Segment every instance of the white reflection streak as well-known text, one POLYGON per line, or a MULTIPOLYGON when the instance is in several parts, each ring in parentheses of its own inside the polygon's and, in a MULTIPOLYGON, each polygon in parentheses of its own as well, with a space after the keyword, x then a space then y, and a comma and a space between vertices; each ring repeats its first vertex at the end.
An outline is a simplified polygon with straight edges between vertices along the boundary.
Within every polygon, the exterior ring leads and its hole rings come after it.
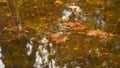
POLYGON ((46 64, 48 62, 48 51, 43 47, 44 45, 39 45, 39 47, 38 47, 38 51, 36 52, 36 58, 35 61, 36 63, 34 65, 35 68, 43 68, 43 64, 46 64), (41 53, 42 53, 42 54, 41 53), (41 54, 41 55, 40 55, 41 54), (44 62, 43 62, 44 61, 44 62))
MULTIPOLYGON (((56 59, 52 59, 49 64, 49 68, 57 68, 55 64, 56 63, 55 60, 56 59)), ((55 49, 53 48, 53 44, 51 43, 49 43, 50 49, 50 54, 53 55, 56 53, 55 49)))
POLYGON ((36 57, 35 61, 36 63, 34 65, 35 68, 41 68, 42 66, 41 67, 42 61, 42 57, 40 56, 38 50, 36 53, 36 57))
POLYGON ((32 47, 33 42, 31 41, 27 43, 26 47, 29 49, 27 53, 28 57, 32 52, 33 45, 32 47))
POLYGON ((63 12, 64 16, 62 16, 62 20, 69 20, 69 18, 72 13, 72 12, 68 10, 64 10, 63 12))
POLYGON ((100 25, 102 28, 103 29, 105 25, 106 22, 102 19, 97 19, 97 23, 99 27, 100 25))
POLYGON ((38 49, 36 53, 36 57, 34 67, 37 68, 43 68, 44 66, 44 64, 48 63, 48 52, 46 48, 48 42, 45 41, 48 40, 44 37, 41 41, 41 43, 44 45, 39 45, 38 49))
POLYGON ((1 58, 2 58, 2 52, 1 54, 2 50, 0 46, 0 68, 5 68, 5 66, 1 58))
MULTIPOLYGON (((46 43, 44 42, 40 42, 44 45, 39 45, 38 49, 36 53, 36 57, 34 67, 37 68, 45 68, 43 67, 48 65, 49 68, 56 68, 55 64, 55 60, 53 59, 50 60, 50 62, 48 58, 49 54, 53 55, 54 53, 55 55, 55 50, 53 48, 53 44, 51 43, 47 44, 47 41, 46 43), (48 46, 50 46, 50 53, 48 51, 46 48, 48 46)), ((44 40, 46 38, 41 39, 44 40)))
POLYGON ((55 60, 52 59, 50 63, 49 64, 49 68, 56 68, 55 63, 56 63, 55 60))

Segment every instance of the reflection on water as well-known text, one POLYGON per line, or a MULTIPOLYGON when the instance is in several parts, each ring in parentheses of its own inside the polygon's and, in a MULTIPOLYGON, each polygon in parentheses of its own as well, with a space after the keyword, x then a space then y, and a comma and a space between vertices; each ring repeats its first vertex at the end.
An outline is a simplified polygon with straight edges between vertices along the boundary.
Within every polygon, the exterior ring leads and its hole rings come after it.
MULTIPOLYGON (((65 7, 59 13, 64 14, 57 17, 61 18, 56 21, 57 14, 53 14, 59 11, 56 11, 60 6, 49 7, 53 4, 51 0, 45 0, 41 2, 42 1, 32 0, 36 2, 35 3, 31 0, 27 0, 25 1, 21 0, 22 7, 18 9, 20 9, 27 8, 22 12, 17 9, 17 18, 19 22, 18 27, 19 29, 18 34, 16 30, 9 29, 12 30, 8 32, 5 37, 6 37, 13 34, 12 33, 16 35, 23 32, 24 28, 29 29, 30 27, 30 31, 26 32, 25 37, 28 40, 22 39, 21 40, 21 36, 18 36, 12 39, 11 36, 7 39, 9 40, 4 39, 9 42, 5 44, 5 46, 3 42, 3 47, 2 51, 0 47, 0 68, 6 68, 4 67, 11 68, 20 68, 18 67, 25 68, 75 68, 112 68, 112 64, 115 68, 120 65, 119 55, 120 47, 120 39, 115 40, 111 37, 108 37, 108 34, 104 36, 100 37, 102 38, 97 37, 97 34, 105 34, 101 30, 105 31, 105 26, 110 23, 106 23, 104 19, 104 15, 101 10, 95 8, 96 13, 94 15, 94 13, 90 11, 85 11, 91 9, 91 7, 87 9, 83 9, 83 6, 77 6, 80 5, 76 3, 72 3, 72 5, 65 4, 66 6, 62 5, 65 7), (82 30, 73 30, 72 27, 75 26, 75 27, 82 28, 82 26, 78 26, 83 24, 87 24, 85 25, 89 28, 88 29, 82 30), (91 30, 91 27, 93 27, 93 32, 90 33, 94 35, 96 36, 86 36, 86 33, 91 30), (100 29, 100 31, 96 31, 94 34, 94 29, 100 29), (71 22, 69 23, 72 23, 67 26, 63 24, 71 22), (55 34, 54 41, 52 37, 53 35, 51 34, 55 34), (38 12, 39 14, 35 14, 36 12, 35 13, 36 10, 41 12, 38 12), (20 17, 23 17, 23 21, 22 21, 20 17), (37 33, 34 33, 34 28, 36 32, 37 33), (37 34, 37 37, 34 35, 35 34, 37 34), (55 10, 53 10, 52 8, 56 9, 55 10), (31 38, 29 41, 28 38, 31 38), (35 10, 31 10, 31 9, 35 9, 35 10), (23 14, 20 16, 18 15, 23 14), (73 24, 76 23, 77 21, 77 24, 73 24), (34 37, 36 37, 36 38, 32 38, 34 37), (31 3, 30 5, 28 4, 31 3), (50 11, 45 11, 48 10, 50 11), (37 15, 38 15, 38 19, 37 16, 37 15)), ((2 33, 0 33, 0 37, 2 37, 2 33)), ((6 28, 3 30, 7 30, 7 26, 6 28)), ((76 0, 74 1, 78 1, 80 0, 76 0)), ((57 1, 60 2, 60 0, 57 1)))
POLYGON ((62 20, 69 20, 69 18, 72 13, 72 12, 68 10, 64 10, 63 12, 64 16, 63 15, 62 20))
POLYGON ((0 68, 5 68, 5 66, 2 60, 3 56, 2 55, 2 50, 0 46, 0 68))
POLYGON ((104 16, 102 15, 100 10, 96 10, 96 13, 99 15, 95 16, 95 20, 97 24, 97 28, 105 29, 104 28, 104 27, 106 23, 104 20, 104 16))
POLYGON ((29 42, 28 42, 26 46, 28 49, 27 55, 29 56, 32 52, 33 42, 31 41, 29 42))
POLYGON ((83 12, 81 8, 75 5, 71 6, 66 6, 69 8, 65 9, 64 8, 63 14, 65 15, 62 16, 62 20, 65 21, 70 21, 72 18, 71 17, 73 16, 73 21, 75 21, 86 20, 85 14, 83 12))
POLYGON ((36 52, 35 58, 36 56, 35 61, 34 67, 37 68, 42 68, 46 67, 51 68, 56 68, 55 64, 55 60, 53 59, 50 60, 49 57, 50 55, 54 55, 55 53, 55 49, 54 51, 52 43, 50 43, 46 42, 46 38, 44 37, 41 41, 41 43, 38 48, 36 52), (48 52, 48 46, 50 50, 48 52))

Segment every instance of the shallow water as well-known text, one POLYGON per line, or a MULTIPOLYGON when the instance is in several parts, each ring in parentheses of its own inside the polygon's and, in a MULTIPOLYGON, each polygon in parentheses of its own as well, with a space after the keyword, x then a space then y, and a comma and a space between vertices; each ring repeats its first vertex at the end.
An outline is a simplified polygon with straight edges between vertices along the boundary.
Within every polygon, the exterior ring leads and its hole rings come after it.
MULTIPOLYGON (((54 1, 54 0, 47 1, 47 0, 42 1, 36 0, 24 0, 26 1, 21 0, 19 1, 10 2, 4 1, 6 2, 3 2, 8 4, 5 6, 0 6, 0 60, 0 68, 118 68, 120 63, 120 38, 119 33, 120 35, 119 24, 119 14, 116 13, 116 11, 120 11, 119 9, 106 9, 106 5, 105 5, 104 1, 94 1, 88 2, 90 1, 72 0, 71 1, 65 0, 64 1, 58 0, 54 1), (4 24, 1 23, 6 23, 4 24)), ((114 5, 115 5, 116 1, 108 1, 107 6, 114 5)))

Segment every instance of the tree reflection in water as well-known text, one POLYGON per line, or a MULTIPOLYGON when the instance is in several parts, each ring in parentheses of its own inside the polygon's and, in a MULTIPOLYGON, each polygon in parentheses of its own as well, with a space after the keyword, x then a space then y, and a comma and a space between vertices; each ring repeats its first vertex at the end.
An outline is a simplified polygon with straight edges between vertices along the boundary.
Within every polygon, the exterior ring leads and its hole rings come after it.
POLYGON ((103 0, 99 0, 101 1, 95 0, 14 0, 16 1, 10 0, 0 0, 0 53, 0 67, 5 68, 59 68, 119 68, 120 62, 120 35, 119 37, 120 32, 119 27, 120 23, 119 14, 120 9, 118 9, 120 5, 120 3, 119 5, 120 0, 109 0, 111 1, 103 0))

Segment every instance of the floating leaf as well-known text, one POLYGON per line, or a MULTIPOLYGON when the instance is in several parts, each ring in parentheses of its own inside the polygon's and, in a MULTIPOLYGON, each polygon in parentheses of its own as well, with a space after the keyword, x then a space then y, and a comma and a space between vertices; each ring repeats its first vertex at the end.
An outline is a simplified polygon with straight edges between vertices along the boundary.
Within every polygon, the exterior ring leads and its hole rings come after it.
POLYGON ((94 30, 88 31, 86 35, 89 36, 96 36, 101 38, 109 34, 107 34, 107 33, 102 31, 98 29, 99 30, 94 30))
POLYGON ((63 24, 65 25, 63 26, 70 27, 72 28, 70 29, 77 30, 84 30, 88 28, 88 27, 80 22, 68 22, 63 24))

